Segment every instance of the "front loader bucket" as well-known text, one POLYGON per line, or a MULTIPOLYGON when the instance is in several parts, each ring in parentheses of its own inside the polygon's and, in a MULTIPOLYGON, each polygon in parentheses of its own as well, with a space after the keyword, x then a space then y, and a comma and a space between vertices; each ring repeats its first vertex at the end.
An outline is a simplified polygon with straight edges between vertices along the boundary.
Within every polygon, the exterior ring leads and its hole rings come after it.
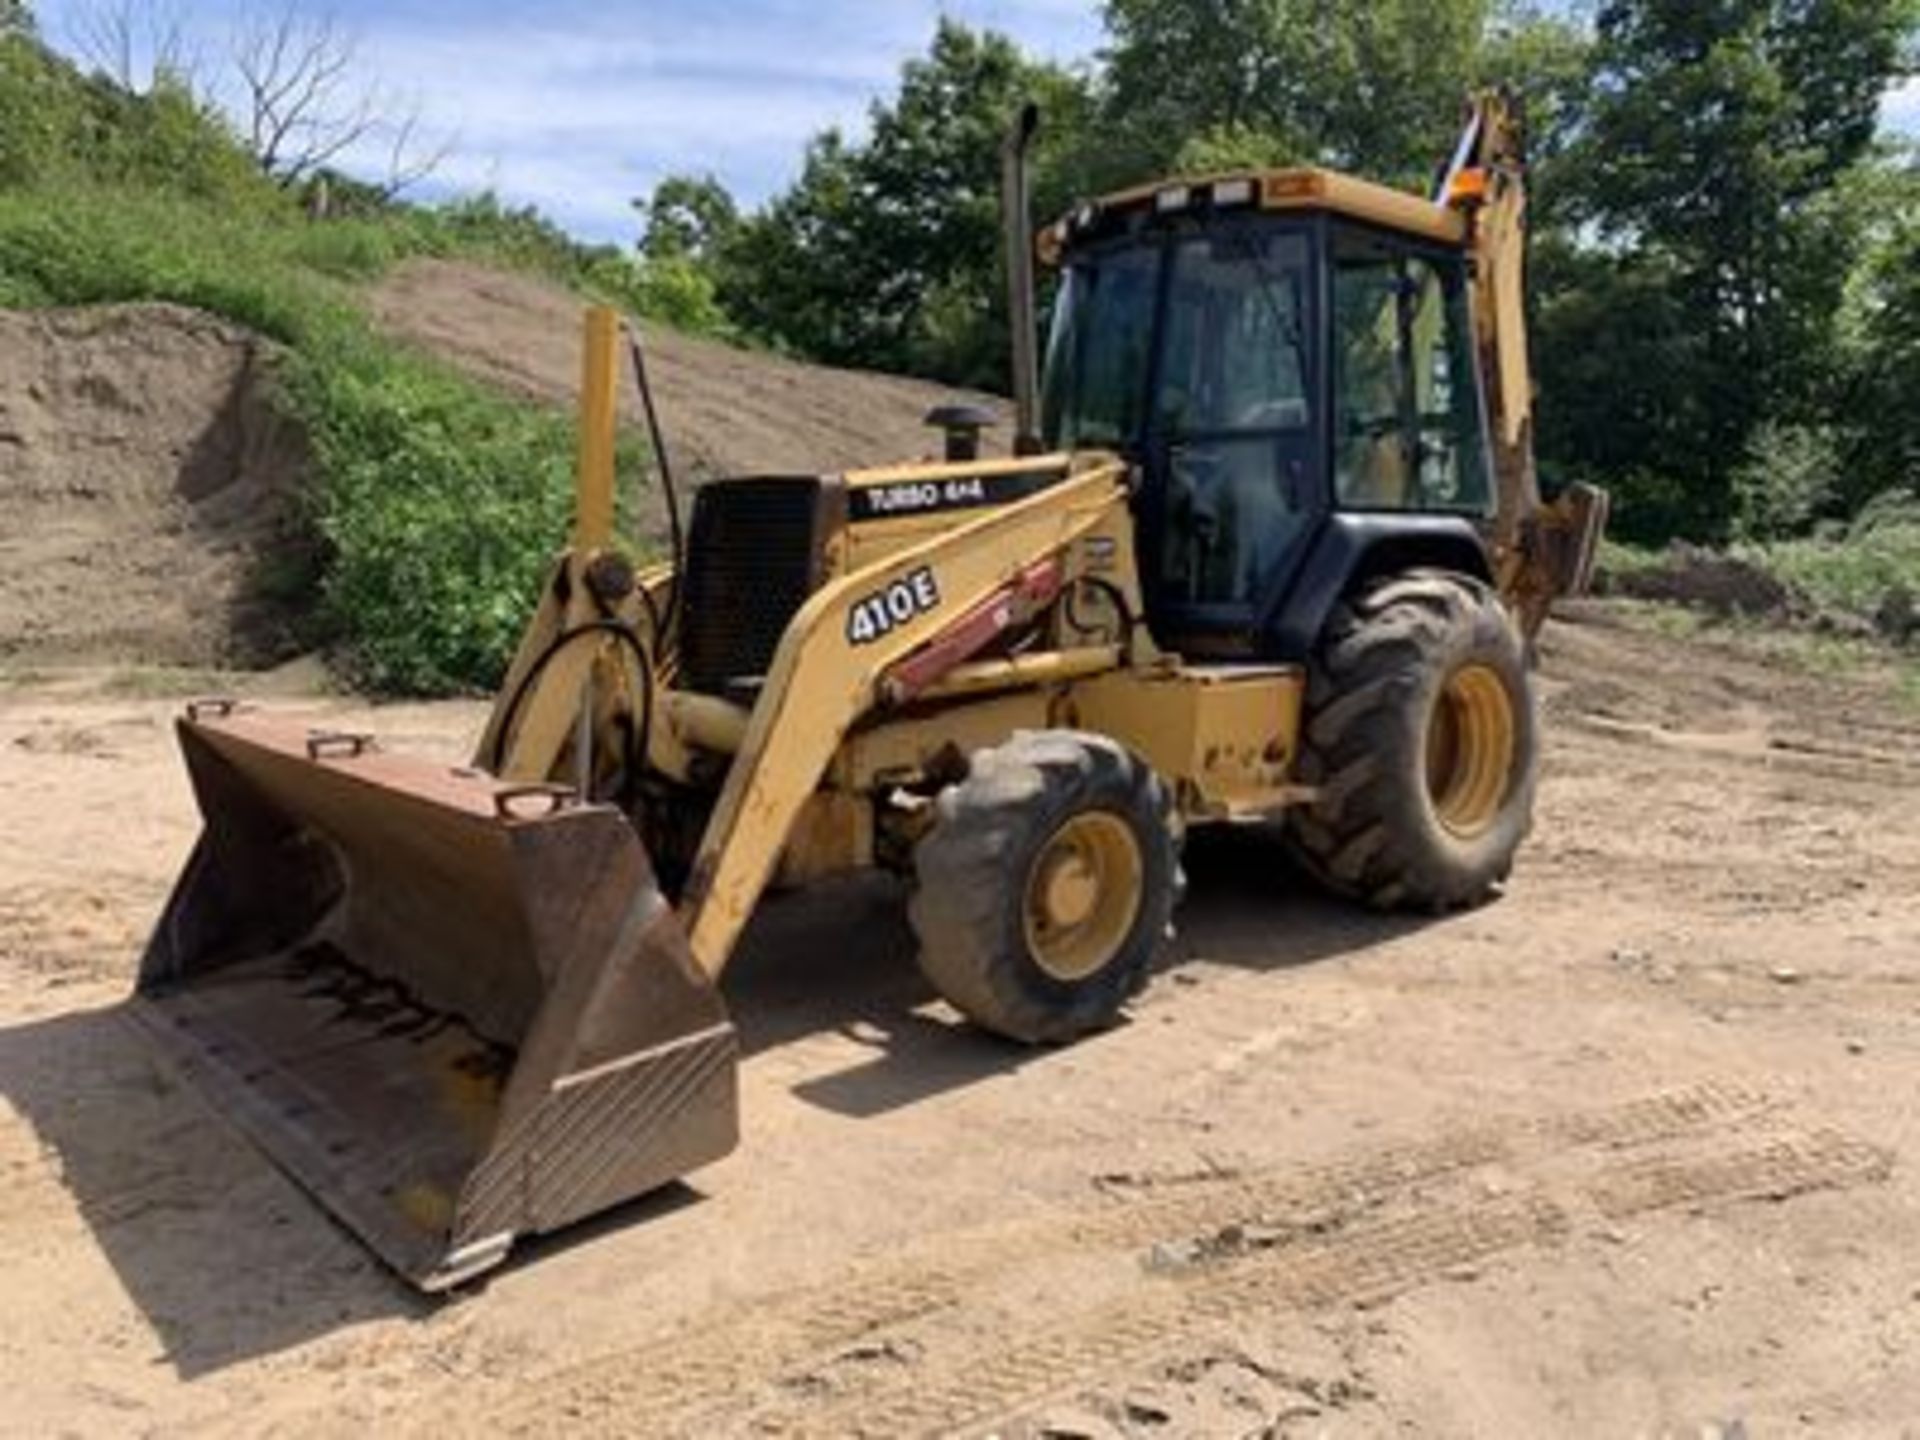
POLYGON ((634 831, 617 811, 374 749, 359 737, 318 734, 222 705, 191 707, 178 732, 206 826, 142 959, 134 1010, 243 1131, 399 1272, 425 1290, 443 1289, 501 1261, 515 1236, 554 1229, 659 1186, 727 1153, 737 1141, 736 1039, 720 997, 694 961, 634 831))

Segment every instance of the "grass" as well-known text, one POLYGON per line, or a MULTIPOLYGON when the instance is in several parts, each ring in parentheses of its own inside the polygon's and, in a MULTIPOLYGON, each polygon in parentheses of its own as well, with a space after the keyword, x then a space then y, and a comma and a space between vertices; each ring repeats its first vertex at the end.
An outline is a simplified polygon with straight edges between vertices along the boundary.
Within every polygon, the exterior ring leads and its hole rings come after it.
MULTIPOLYGON (((1913 604, 1920 605, 1920 515, 1895 507, 1885 520, 1858 522, 1850 532, 1775 542, 1737 544, 1729 553, 1780 581, 1804 599, 1815 614, 1849 617, 1872 626, 1894 605, 1903 590, 1913 604)), ((1600 569, 1615 578, 1659 570, 1671 562, 1667 551, 1605 541, 1601 550, 1600 569)))
POLYGON ((1664 564, 1665 556, 1661 549, 1640 546, 1616 540, 1610 537, 1602 537, 1598 558, 1598 569, 1607 574, 1617 576, 1656 570, 1664 564))
POLYGON ((1842 539, 1821 538, 1780 542, 1762 547, 1743 547, 1740 552, 1795 587, 1818 607, 1872 618, 1880 613, 1898 587, 1920 604, 1920 518, 1862 527, 1842 539))
POLYGON ((347 241, 315 244, 295 227, 249 211, 227 212, 176 196, 146 191, 95 187, 0 191, 0 296, 14 306, 73 305, 136 301, 169 301, 210 311, 289 345, 305 344, 323 325, 345 323, 352 311, 342 280, 355 277, 354 265, 373 262, 347 241))
POLYGON ((1647 628, 1670 639, 1687 639, 1699 634, 1708 625, 1708 618, 1698 611, 1681 606, 1657 602, 1645 602, 1642 617, 1647 628))
POLYGON ((1833 677, 1886 689, 1902 707, 1920 712, 1920 657, 1878 640, 1783 626, 1761 619, 1737 616, 1720 618, 1668 601, 1617 601, 1628 624, 1677 641, 1720 641, 1746 654, 1808 674, 1833 677))

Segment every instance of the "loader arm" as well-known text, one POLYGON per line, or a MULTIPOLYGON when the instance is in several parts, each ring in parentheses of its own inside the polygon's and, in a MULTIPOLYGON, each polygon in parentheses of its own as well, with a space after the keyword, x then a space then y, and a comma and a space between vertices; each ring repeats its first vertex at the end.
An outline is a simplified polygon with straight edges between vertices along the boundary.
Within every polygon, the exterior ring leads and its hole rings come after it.
POLYGON ((1542 502, 1534 451, 1533 378, 1526 321, 1527 191, 1523 125, 1514 100, 1502 92, 1480 94, 1434 198, 1468 216, 1473 292, 1473 327, 1487 407, 1497 499, 1491 537, 1496 578, 1529 636, 1538 631, 1554 598, 1585 592, 1608 511, 1607 493, 1587 485, 1573 485, 1551 504, 1542 502))
POLYGON ((880 702, 880 681, 888 668, 920 649, 1039 561, 1071 551, 1076 541, 1106 523, 1124 522, 1127 496, 1122 465, 1108 461, 1022 501, 838 578, 815 592, 795 615, 778 649, 698 852, 681 904, 693 954, 708 977, 718 977, 771 874, 803 805, 817 788, 848 729, 880 702))

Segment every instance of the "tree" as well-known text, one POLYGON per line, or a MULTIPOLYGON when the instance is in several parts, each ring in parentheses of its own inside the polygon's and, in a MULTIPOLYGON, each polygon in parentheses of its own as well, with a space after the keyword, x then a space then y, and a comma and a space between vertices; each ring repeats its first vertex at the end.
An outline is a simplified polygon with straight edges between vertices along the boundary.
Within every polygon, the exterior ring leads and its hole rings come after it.
POLYGON ((1065 202, 1052 175, 1086 105, 1084 89, 1072 75, 1029 60, 1006 37, 943 20, 927 56, 907 63, 897 97, 870 109, 870 138, 855 146, 834 130, 814 137, 797 183, 742 225, 720 254, 721 298, 728 312, 749 329, 819 359, 915 373, 966 385, 1004 386, 1008 335, 999 266, 999 147, 1009 119, 1023 100, 1038 99, 1047 115, 1037 192, 1042 207, 1065 202))
POLYGON ((1856 507, 1883 493, 1903 491, 1920 500, 1920 149, 1913 149, 1902 163, 1889 163, 1861 176, 1859 199, 1871 216, 1863 257, 1851 281, 1842 320, 1849 376, 1843 415, 1854 435, 1845 474, 1848 500, 1856 507))
POLYGON ((656 185, 650 196, 633 202, 644 219, 640 250, 653 260, 682 257, 701 263, 713 259, 736 237, 741 220, 734 197, 711 173, 699 175, 679 174, 668 176, 656 185))
MULTIPOLYGON (((1689 338, 1687 364, 1661 375, 1665 396, 1643 419, 1644 448, 1627 468, 1666 474, 1684 486, 1689 528, 1711 534, 1723 531, 1732 511, 1731 480, 1761 422, 1812 423, 1831 404, 1837 371, 1835 318, 1855 243, 1833 189, 1872 146, 1881 95, 1897 68, 1913 12, 1906 0, 1610 0, 1597 13, 1592 110, 1567 158, 1572 210, 1644 312, 1689 338)), ((1579 356, 1622 328, 1641 329, 1620 313, 1589 310, 1587 325, 1546 326, 1542 349, 1579 356)), ((1575 455, 1590 460, 1598 437, 1592 431, 1567 438, 1575 455)), ((1623 365, 1600 383, 1630 387, 1623 365)))
POLYGON ((1577 142, 1588 115, 1594 39, 1586 26, 1564 14, 1517 2, 1499 9, 1489 20, 1474 67, 1473 85, 1503 88, 1518 100, 1525 123, 1530 169, 1529 220, 1536 234, 1556 229, 1562 221, 1569 168, 1562 161, 1577 142))
POLYGON ((173 0, 89 0, 76 8, 70 23, 73 47, 84 62, 130 95, 147 95, 164 88, 194 91, 205 59, 189 38, 188 26, 173 0))
POLYGON ((358 41, 338 27, 331 14, 308 15, 292 4, 273 15, 255 14, 244 20, 233 45, 232 60, 244 90, 244 124, 247 138, 262 170, 287 182, 297 181, 322 168, 372 132, 376 119, 374 96, 354 83, 358 41))
POLYGON ((275 13, 256 11, 241 19, 230 54, 243 96, 241 125, 261 171, 290 187, 326 171, 351 150, 364 149, 384 157, 383 197, 390 200, 429 176, 443 163, 453 144, 452 136, 428 137, 419 103, 363 81, 357 36, 341 27, 332 12, 311 10, 289 0, 275 13))
POLYGON ((0 0, 0 40, 15 37, 31 37, 37 32, 32 12, 25 0, 0 0))
POLYGON ((1104 15, 1110 37, 1106 115, 1109 127, 1127 139, 1128 160, 1140 174, 1176 168, 1178 160, 1199 156, 1320 163, 1390 181, 1418 184, 1427 178, 1453 138, 1490 15, 1492 0, 1107 0, 1104 15))

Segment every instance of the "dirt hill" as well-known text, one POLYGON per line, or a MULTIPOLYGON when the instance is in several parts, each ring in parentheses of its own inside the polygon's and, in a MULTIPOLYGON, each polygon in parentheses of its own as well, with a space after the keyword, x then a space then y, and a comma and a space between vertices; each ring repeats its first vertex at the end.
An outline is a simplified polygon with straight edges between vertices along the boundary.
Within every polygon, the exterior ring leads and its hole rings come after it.
MULTIPOLYGON (((821 367, 647 326, 647 363, 671 457, 694 480, 722 474, 831 472, 936 454, 940 438, 923 423, 929 408, 956 399, 998 407, 990 397, 882 374, 821 367)), ((374 316, 391 334, 436 352, 476 376, 534 400, 571 406, 578 387, 581 300, 549 282, 460 262, 425 260, 405 264, 374 292, 374 316)), ((627 420, 642 423, 630 372, 621 394, 627 420)))
POLYGON ((247 331, 200 313, 168 305, 129 305, 70 312, 0 313, 0 566, 0 661, 54 659, 67 662, 113 659, 177 664, 262 663, 286 653, 287 638, 271 607, 256 599, 258 567, 285 553, 287 498, 298 484, 305 462, 299 438, 265 404, 273 347, 247 331))
MULTIPOLYGON (((267 403, 275 347, 238 326, 174 305, 130 305, 54 312, 0 312, 0 612, 0 662, 255 666, 286 657, 293 645, 286 616, 261 597, 260 580, 289 562, 289 504, 306 468, 300 436, 267 403)), ((689 482, 718 474, 836 470, 931 454, 939 438, 922 424, 926 410, 957 392, 895 377, 829 369, 649 328, 649 364, 672 456, 689 482)), ((465 263, 432 261, 404 266, 370 296, 375 320, 393 336, 443 357, 481 379, 537 401, 570 407, 578 388, 580 300, 554 285, 465 263)), ((630 379, 622 398, 631 422, 641 420, 630 379)))

